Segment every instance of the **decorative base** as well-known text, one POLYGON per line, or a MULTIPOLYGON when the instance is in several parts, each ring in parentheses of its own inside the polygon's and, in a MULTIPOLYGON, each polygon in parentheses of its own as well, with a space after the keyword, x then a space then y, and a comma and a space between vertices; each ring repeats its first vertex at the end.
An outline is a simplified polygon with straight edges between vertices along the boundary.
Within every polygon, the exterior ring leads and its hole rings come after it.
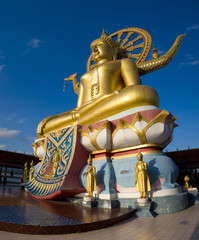
MULTIPOLYGON (((136 217, 143 217, 153 218, 158 215, 152 210, 151 202, 145 202, 144 204, 144 201, 142 203, 138 202, 136 208, 138 211, 133 215, 136 217)), ((146 200, 144 199, 137 199, 139 200, 146 200)))
POLYGON ((197 188, 189 188, 187 189, 183 189, 183 192, 187 192, 188 198, 188 202, 189 206, 196 205, 194 204, 199 204, 199 190, 198 192, 197 188))
POLYGON ((144 203, 144 204, 150 201, 149 200, 148 198, 138 198, 137 201, 139 203, 144 203))
POLYGON ((85 196, 83 199, 83 201, 87 202, 94 201, 95 201, 96 198, 95 197, 85 196))
MULTIPOLYGON (((142 202, 147 200, 142 200, 139 202, 138 196, 134 198, 127 197, 125 198, 120 198, 119 196, 115 199, 110 200, 106 199, 96 199, 98 209, 99 208, 125 208, 138 209, 138 207, 143 207, 150 203, 152 211, 156 214, 168 214, 177 212, 185 210, 190 204, 188 204, 188 197, 189 197, 191 193, 194 194, 194 204, 198 204, 199 202, 199 198, 198 191, 196 192, 192 192, 176 193, 175 194, 171 193, 171 195, 167 195, 156 197, 151 197, 149 198, 150 202, 142 202)), ((83 194, 78 194, 77 197, 72 198, 67 200, 82 204, 83 196, 84 198, 83 194), (79 200, 82 199, 81 201, 79 200)))
POLYGON ((89 208, 94 207, 98 207, 98 203, 99 202, 95 201, 95 199, 90 200, 89 202, 88 198, 86 202, 85 199, 87 198, 84 198, 82 202, 82 205, 86 207, 91 207, 89 208))
POLYGON ((197 188, 195 187, 193 188, 182 188, 183 193, 184 192, 197 191, 197 188))
POLYGON ((21 189, 25 190, 23 189, 25 189, 25 184, 23 183, 20 184, 21 189))

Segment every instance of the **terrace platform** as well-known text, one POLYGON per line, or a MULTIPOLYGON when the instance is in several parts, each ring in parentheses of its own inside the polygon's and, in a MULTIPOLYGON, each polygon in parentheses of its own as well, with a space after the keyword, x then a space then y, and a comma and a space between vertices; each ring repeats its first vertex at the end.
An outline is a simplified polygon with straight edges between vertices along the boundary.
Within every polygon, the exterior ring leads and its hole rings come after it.
POLYGON ((133 216, 135 210, 125 209, 104 209, 84 207, 74 203, 63 201, 43 200, 39 200, 33 197, 27 192, 17 187, 4 187, 0 186, 0 231, 6 231, 18 233, 33 234, 57 234, 72 233, 83 232, 107 227, 133 216))

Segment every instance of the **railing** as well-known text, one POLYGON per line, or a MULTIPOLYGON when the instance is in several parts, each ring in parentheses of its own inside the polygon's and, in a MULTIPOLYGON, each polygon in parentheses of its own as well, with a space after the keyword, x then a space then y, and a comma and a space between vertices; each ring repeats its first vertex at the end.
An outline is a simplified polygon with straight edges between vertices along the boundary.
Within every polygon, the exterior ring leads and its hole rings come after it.
POLYGON ((3 185, 11 184, 15 184, 19 185, 21 182, 21 180, 22 176, 15 176, 1 175, 0 178, 0 184, 3 185))

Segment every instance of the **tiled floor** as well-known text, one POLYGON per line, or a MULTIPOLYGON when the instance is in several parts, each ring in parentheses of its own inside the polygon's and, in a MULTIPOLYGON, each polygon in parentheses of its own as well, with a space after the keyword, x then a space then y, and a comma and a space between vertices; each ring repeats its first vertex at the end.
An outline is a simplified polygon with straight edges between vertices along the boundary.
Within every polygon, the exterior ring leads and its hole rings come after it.
POLYGON ((181 212, 170 214, 160 215, 155 218, 131 218, 120 223, 114 225, 114 226, 98 230, 88 232, 68 234, 54 235, 33 235, 14 233, 0 231, 0 240, 16 240, 20 239, 31 240, 37 240, 44 239, 53 240, 57 239, 62 240, 102 240, 135 240, 151 240, 155 239, 168 240, 179 240, 190 239, 194 240, 199 239, 199 205, 195 205, 181 212))

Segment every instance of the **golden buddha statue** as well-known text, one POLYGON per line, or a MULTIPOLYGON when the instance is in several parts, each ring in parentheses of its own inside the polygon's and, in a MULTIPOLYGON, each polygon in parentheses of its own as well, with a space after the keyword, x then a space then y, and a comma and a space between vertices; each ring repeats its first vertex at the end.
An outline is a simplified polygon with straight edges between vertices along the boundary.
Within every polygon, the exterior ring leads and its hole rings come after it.
POLYGON ((30 165, 29 176, 29 181, 31 181, 34 177, 34 162, 32 161, 30 165))
POLYGON ((37 134, 40 139, 47 133, 69 126, 77 124, 82 125, 88 125, 132 108, 142 106, 152 106, 159 107, 159 97, 156 91, 151 87, 142 85, 139 75, 140 76, 156 70, 166 65, 174 56, 180 44, 181 39, 183 35, 179 36, 171 49, 163 56, 144 63, 143 62, 146 58, 150 49, 151 42, 150 35, 144 30, 136 28, 129 28, 117 32, 118 40, 114 41, 112 36, 107 36, 104 31, 99 39, 95 40, 91 44, 92 55, 89 59, 87 67, 87 71, 81 78, 80 85, 76 82, 76 74, 65 80, 73 80, 73 84, 75 91, 78 95, 77 107, 74 109, 55 116, 51 116, 46 118, 38 124, 37 134), (144 50, 139 54, 129 54, 126 52, 143 47, 144 50), (140 34, 137 38, 127 44, 130 36, 135 33, 140 34), (121 34, 129 32, 122 44, 118 44, 121 40, 121 34), (139 44, 135 48, 134 44, 143 37, 146 38, 143 43, 139 44), (134 62, 130 57, 134 58, 138 61, 134 62), (92 65, 92 60, 94 60, 96 64, 92 65))
POLYGON ((143 161, 143 156, 139 149, 137 156, 138 161, 139 162, 135 164, 135 180, 136 190, 140 192, 140 199, 146 198, 146 195, 147 191, 151 191, 150 183, 148 173, 148 168, 147 163, 143 161))
POLYGON ((189 181, 190 179, 188 175, 187 174, 184 178, 184 188, 188 189, 189 187, 189 181))
POLYGON ((93 191, 96 191, 96 181, 95 174, 96 176, 96 171, 94 166, 92 166, 92 159, 90 155, 89 154, 89 158, 87 162, 88 162, 88 166, 86 170, 87 181, 87 185, 86 187, 88 194, 86 197, 93 197, 93 191))
POLYGON ((27 179, 27 174, 28 170, 27 166, 27 162, 25 162, 23 172, 23 182, 24 184, 27 179))

